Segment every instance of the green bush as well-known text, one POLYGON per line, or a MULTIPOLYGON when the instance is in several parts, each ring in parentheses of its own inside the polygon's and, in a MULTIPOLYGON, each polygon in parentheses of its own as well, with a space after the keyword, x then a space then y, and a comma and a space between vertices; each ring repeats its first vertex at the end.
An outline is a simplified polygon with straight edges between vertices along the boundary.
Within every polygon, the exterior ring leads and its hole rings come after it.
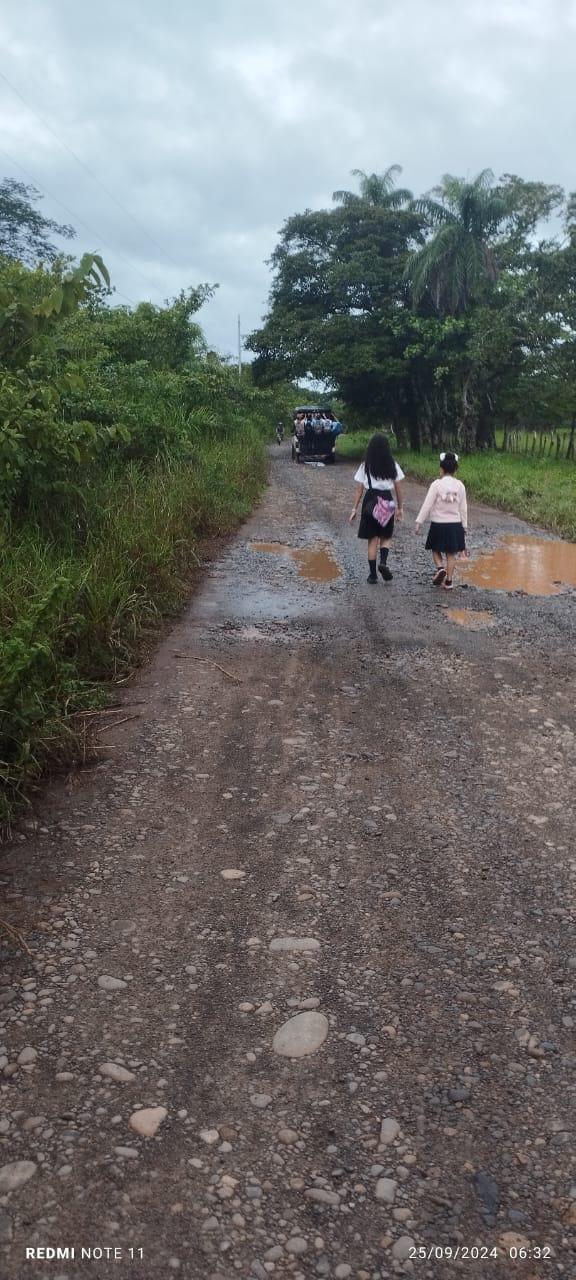
POLYGON ((228 532, 251 508, 265 477, 265 438, 277 417, 288 415, 289 390, 255 390, 248 367, 240 381, 236 370, 208 351, 193 316, 208 290, 191 290, 162 309, 144 303, 133 312, 105 306, 106 271, 99 259, 86 258, 74 271, 58 262, 48 271, 0 261, 0 494, 3 504, 0 532, 0 825, 4 826, 48 764, 71 762, 83 756, 85 712, 103 704, 110 683, 124 678, 136 666, 144 642, 163 614, 173 613, 188 596, 200 539, 228 532))

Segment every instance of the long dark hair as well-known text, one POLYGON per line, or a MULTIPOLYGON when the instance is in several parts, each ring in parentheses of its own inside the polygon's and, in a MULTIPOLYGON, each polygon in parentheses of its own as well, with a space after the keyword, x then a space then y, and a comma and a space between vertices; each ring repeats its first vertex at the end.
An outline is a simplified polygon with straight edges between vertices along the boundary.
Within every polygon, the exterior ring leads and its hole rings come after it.
POLYGON ((368 444, 365 455, 364 464, 367 474, 375 479, 396 479, 396 465, 387 438, 381 433, 377 432, 372 437, 368 444))

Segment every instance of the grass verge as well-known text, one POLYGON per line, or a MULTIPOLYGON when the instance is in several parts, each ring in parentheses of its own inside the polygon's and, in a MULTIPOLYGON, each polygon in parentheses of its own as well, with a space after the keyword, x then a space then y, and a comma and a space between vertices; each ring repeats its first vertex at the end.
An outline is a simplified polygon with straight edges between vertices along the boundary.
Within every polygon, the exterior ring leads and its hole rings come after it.
MULTIPOLYGON (((576 464, 562 460, 548 460, 507 453, 487 452, 462 457, 458 473, 472 498, 511 513, 571 540, 576 540, 576 464)), ((438 475, 438 454, 430 451, 415 452, 396 448, 395 454, 401 466, 412 479, 428 483, 438 475)), ((337 450, 341 456, 353 460, 362 458, 372 432, 361 432, 340 437, 337 450)))
POLYGON ((95 470, 83 480, 83 501, 76 511, 70 499, 55 499, 49 508, 12 521, 0 534, 0 828, 5 831, 45 769, 81 762, 86 752, 86 713, 106 703, 114 683, 124 680, 136 666, 144 645, 163 617, 175 613, 190 593, 190 575, 197 562, 198 539, 228 533, 249 512, 264 483, 266 471, 265 445, 260 432, 248 426, 225 441, 201 441, 188 461, 170 459, 145 467, 134 465, 95 470))

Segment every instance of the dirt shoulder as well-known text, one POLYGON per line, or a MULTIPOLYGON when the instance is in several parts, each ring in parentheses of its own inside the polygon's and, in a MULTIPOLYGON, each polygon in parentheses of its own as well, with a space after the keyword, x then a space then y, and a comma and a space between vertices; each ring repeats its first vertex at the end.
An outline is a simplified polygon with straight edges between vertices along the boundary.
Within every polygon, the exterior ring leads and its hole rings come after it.
MULTIPOLYGON (((379 1280, 403 1272, 424 1277, 570 1275, 573 1264, 576 1182, 573 1165, 574 987, 572 800, 574 793, 574 592, 546 598, 463 589, 448 598, 432 591, 424 544, 402 529, 391 557, 394 582, 367 587, 363 549, 346 523, 352 469, 292 467, 286 449, 277 453, 270 486, 260 507, 209 571, 190 608, 125 695, 130 721, 103 736, 102 763, 53 790, 1 860, 2 915, 26 934, 32 959, 4 946, 0 994, 0 1244, 7 1280, 37 1277, 169 1276, 379 1280), (309 582, 288 552, 255 551, 252 542, 324 547, 341 575, 309 582), (472 631, 451 622, 446 605, 490 614, 489 630, 472 631), (306 1057, 284 1056, 280 1028, 301 1013, 288 1053, 318 1044, 306 1057), (75 1258, 26 1261, 25 1249, 75 1248, 75 1258), (509 1249, 550 1247, 550 1259, 511 1263, 509 1249), (82 1247, 121 1249, 116 1262, 81 1257, 82 1247), (465 1250, 488 1251, 474 1262, 465 1250)), ((486 508, 473 509, 473 540, 486 548, 527 526, 486 508)), ((414 514, 421 490, 408 486, 408 506, 414 514)))

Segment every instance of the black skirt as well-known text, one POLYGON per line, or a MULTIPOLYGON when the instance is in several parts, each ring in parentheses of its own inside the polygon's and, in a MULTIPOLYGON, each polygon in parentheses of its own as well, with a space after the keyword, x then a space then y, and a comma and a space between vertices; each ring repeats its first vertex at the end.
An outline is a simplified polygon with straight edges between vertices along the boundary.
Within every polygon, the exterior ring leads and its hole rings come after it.
POLYGON ((465 549, 465 533, 460 521, 447 523, 431 522, 425 546, 429 550, 454 556, 465 549))
MULTIPOLYGON (((364 496, 358 532, 358 538, 365 540, 370 540, 377 537, 388 539, 392 537, 394 529, 394 514, 385 526, 380 525, 366 508, 368 499, 370 495, 370 490, 367 490, 364 496)), ((384 491, 384 496, 394 497, 390 491, 384 491)))

